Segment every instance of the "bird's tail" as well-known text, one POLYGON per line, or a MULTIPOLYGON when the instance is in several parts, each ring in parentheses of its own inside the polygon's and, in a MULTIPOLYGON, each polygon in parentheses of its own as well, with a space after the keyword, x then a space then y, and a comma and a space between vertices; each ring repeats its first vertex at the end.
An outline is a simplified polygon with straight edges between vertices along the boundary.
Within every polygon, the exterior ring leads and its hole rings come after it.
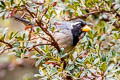
POLYGON ((35 25, 29 21, 24 19, 25 18, 16 17, 18 16, 13 16, 14 19, 20 22, 21 22, 26 25, 35 25))

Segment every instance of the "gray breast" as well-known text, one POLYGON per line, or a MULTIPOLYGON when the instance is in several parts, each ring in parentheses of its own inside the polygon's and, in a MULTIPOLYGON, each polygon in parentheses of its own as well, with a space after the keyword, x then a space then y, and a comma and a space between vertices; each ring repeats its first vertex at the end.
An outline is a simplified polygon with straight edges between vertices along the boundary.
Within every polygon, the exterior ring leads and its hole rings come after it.
POLYGON ((67 52, 69 52, 72 48, 73 50, 73 44, 72 46, 73 42, 73 36, 71 30, 67 29, 64 29, 60 31, 55 33, 54 36, 54 37, 58 44, 60 48, 64 48, 64 51, 67 52))

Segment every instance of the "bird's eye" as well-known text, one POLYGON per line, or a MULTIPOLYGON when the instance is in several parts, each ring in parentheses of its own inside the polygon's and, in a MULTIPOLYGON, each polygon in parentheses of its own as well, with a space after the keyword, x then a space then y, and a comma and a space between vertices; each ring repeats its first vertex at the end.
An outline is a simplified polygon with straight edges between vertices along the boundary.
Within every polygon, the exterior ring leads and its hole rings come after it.
POLYGON ((79 24, 75 25, 78 27, 81 25, 79 24))

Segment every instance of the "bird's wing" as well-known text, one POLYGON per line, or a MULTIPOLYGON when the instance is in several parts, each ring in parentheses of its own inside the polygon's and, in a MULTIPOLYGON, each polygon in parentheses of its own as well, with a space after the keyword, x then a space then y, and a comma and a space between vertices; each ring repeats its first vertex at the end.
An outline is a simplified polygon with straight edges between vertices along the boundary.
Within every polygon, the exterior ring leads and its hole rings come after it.
POLYGON ((71 30, 64 29, 64 30, 59 31, 61 32, 56 32, 54 35, 54 37, 58 44, 60 48, 64 48, 65 53, 66 52, 69 51, 73 48, 72 43, 73 45, 73 39, 72 35, 71 30))
POLYGON ((71 23, 69 22, 62 22, 55 24, 55 25, 57 29, 63 29, 61 30, 65 29, 70 30, 72 29, 71 23))

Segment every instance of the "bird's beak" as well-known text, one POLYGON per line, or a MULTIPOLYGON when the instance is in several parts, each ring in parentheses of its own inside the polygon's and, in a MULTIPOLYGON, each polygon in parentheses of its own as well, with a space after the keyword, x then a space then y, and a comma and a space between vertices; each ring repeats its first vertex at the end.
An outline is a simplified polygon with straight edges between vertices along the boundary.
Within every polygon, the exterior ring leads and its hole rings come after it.
POLYGON ((91 31, 91 28, 87 25, 85 25, 82 29, 83 32, 87 32, 91 31))

